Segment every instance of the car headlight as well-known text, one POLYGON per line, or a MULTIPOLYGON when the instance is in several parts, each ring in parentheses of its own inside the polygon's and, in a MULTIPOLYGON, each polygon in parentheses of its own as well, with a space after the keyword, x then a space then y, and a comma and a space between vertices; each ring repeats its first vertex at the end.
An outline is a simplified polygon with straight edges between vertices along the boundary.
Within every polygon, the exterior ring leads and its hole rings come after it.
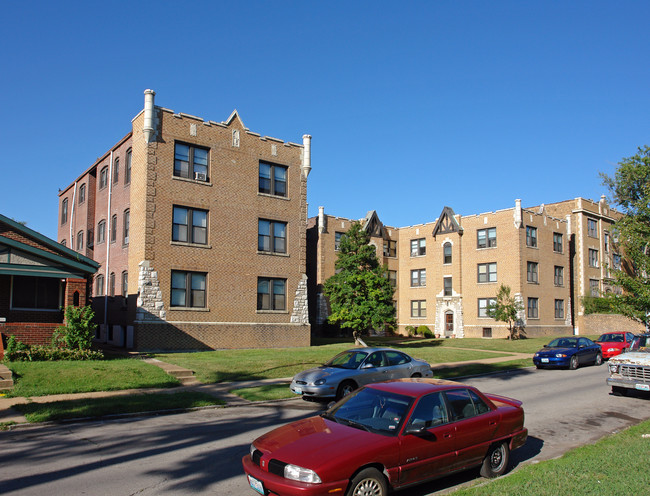
POLYGON ((535 357, 539 357, 539 353, 535 353, 534 357, 535 355, 535 357))
POLYGON ((255 445, 251 443, 250 447, 249 448, 249 453, 251 456, 251 458, 256 450, 255 445))
POLYGON ((617 348, 608 348, 607 351, 609 352, 613 352, 617 351, 617 348))
POLYGON ((556 353, 556 357, 559 358, 563 358, 568 356, 565 354, 558 353, 557 355, 556 353))
POLYGON ((609 365, 609 369, 610 373, 615 374, 619 372, 619 365, 610 363, 609 365))
POLYGON ((321 483, 320 477, 312 470, 304 468, 291 464, 287 464, 284 469, 284 477, 288 479, 294 480, 306 483, 321 483))
POLYGON ((319 379, 314 382, 314 385, 319 386, 325 384, 326 380, 326 379, 322 378, 324 379, 319 379))

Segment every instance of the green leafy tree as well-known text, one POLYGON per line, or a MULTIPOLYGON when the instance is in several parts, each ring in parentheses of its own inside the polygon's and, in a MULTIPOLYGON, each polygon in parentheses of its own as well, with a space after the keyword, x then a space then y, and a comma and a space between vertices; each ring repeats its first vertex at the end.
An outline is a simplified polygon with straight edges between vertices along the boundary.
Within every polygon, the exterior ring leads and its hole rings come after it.
POLYGON ((337 273, 324 283, 324 293, 329 300, 331 311, 328 321, 352 330, 355 342, 359 342, 359 338, 370 329, 379 329, 395 323, 395 312, 392 299, 394 291, 387 276, 386 270, 378 261, 374 247, 369 245, 370 237, 359 222, 355 222, 341 238, 338 257, 336 264, 337 273))
POLYGON ((498 289, 495 302, 491 303, 487 309, 487 315, 495 320, 508 323, 509 339, 518 339, 525 336, 524 326, 519 323, 518 315, 523 309, 523 304, 511 294, 511 289, 508 285, 501 284, 498 289))
POLYGON ((603 183, 610 191, 613 201, 625 216, 615 224, 615 233, 618 240, 618 247, 623 257, 621 267, 614 267, 613 275, 615 283, 623 290, 623 294, 610 297, 613 305, 618 312, 644 324, 648 327, 650 323, 650 147, 646 146, 638 148, 638 153, 631 157, 622 159, 613 178, 601 172, 603 183))
POLYGON ((65 315, 66 325, 58 328, 53 338, 54 343, 57 347, 62 345, 70 349, 75 349, 86 350, 90 349, 97 326, 93 321, 94 317, 94 313, 90 306, 80 307, 68 306, 65 310, 65 315))

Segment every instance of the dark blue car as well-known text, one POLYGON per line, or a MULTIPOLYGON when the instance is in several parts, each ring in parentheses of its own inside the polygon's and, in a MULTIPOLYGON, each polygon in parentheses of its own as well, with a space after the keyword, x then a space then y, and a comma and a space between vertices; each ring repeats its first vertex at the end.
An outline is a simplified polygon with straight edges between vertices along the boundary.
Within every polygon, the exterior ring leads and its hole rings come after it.
POLYGON ((533 358, 533 362, 537 368, 554 367, 565 367, 571 369, 576 369, 579 365, 588 364, 601 365, 603 361, 601 347, 589 339, 582 337, 572 336, 570 337, 563 337, 554 339, 542 349, 535 353, 533 358))

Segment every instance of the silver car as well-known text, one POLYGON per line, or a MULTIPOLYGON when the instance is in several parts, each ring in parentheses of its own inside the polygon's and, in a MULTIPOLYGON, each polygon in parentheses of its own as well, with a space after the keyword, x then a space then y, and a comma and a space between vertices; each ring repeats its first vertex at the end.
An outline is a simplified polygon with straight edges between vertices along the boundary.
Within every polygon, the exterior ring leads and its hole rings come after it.
POLYGON ((340 399, 364 384, 411 377, 432 377, 433 373, 429 364, 421 360, 415 359, 403 352, 388 348, 365 347, 351 349, 340 353, 324 365, 301 372, 294 377, 290 386, 292 392, 301 396, 306 400, 324 398, 331 398, 340 399))

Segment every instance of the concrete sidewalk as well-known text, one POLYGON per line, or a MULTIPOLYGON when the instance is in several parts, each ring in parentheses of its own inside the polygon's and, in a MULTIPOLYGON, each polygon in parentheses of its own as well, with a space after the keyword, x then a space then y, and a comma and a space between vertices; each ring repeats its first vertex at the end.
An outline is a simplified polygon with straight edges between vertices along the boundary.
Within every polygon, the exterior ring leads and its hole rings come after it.
MULTIPOLYGON (((97 398, 127 396, 137 394, 171 394, 184 391, 202 392, 211 395, 224 401, 226 407, 250 404, 250 402, 230 392, 231 390, 271 384, 290 384, 292 377, 249 381, 207 384, 203 384, 194 378, 192 371, 155 359, 143 359, 148 363, 159 367, 180 380, 182 385, 169 389, 150 388, 109 391, 41 396, 28 398, 0 396, 0 424, 6 423, 24 424, 28 422, 25 417, 12 407, 17 404, 36 403, 43 403, 90 398, 97 398)), ((486 352, 502 355, 508 353, 508 356, 504 356, 459 362, 436 363, 431 366, 435 376, 436 369, 453 368, 476 364, 493 364, 508 361, 523 359, 532 359, 532 354, 480 350, 486 352)), ((295 399, 300 399, 296 395, 295 399)))

